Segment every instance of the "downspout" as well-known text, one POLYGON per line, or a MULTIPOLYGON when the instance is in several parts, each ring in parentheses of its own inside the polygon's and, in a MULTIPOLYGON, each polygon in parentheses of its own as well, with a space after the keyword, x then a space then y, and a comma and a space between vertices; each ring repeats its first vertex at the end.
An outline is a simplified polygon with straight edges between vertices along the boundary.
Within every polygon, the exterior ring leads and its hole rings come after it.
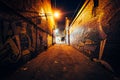
POLYGON ((99 62, 106 68, 112 72, 114 72, 114 71, 110 65, 110 64, 103 60, 102 59, 103 54, 105 46, 107 39, 107 34, 103 31, 101 23, 101 19, 102 19, 103 14, 102 12, 98 18, 98 23, 99 23, 98 27, 99 35, 102 40, 100 42, 100 46, 98 59, 94 58, 93 61, 98 62, 99 62))
POLYGON ((103 55, 104 50, 107 38, 107 35, 103 30, 101 23, 102 15, 103 17, 104 13, 101 13, 98 18, 98 23, 99 23, 98 27, 99 35, 101 39, 100 43, 100 47, 98 60, 101 60, 103 55))

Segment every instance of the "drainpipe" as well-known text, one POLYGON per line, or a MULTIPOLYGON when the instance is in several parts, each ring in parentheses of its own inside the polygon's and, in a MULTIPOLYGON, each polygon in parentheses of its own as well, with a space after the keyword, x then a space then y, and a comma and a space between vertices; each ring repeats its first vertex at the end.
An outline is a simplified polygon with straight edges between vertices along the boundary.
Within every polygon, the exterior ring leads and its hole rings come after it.
POLYGON ((104 40, 100 41, 100 47, 99 56, 98 60, 101 60, 103 55, 103 52, 105 47, 106 41, 108 39, 105 38, 104 40))
POLYGON ((98 27, 99 35, 102 40, 100 42, 100 47, 98 60, 101 60, 103 55, 103 53, 105 46, 107 38, 106 39, 107 35, 103 30, 101 23, 101 19, 102 19, 103 14, 102 12, 98 19, 99 26, 98 27))

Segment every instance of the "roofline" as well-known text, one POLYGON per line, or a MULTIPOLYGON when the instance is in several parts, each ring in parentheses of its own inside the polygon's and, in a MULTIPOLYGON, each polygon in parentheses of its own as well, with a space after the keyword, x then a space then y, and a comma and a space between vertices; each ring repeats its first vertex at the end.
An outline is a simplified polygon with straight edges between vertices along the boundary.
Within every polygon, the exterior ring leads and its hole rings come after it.
POLYGON ((71 27, 79 16, 88 4, 90 1, 91 0, 86 0, 82 7, 81 9, 80 7, 80 9, 73 21, 71 23, 69 28, 71 28, 71 27))

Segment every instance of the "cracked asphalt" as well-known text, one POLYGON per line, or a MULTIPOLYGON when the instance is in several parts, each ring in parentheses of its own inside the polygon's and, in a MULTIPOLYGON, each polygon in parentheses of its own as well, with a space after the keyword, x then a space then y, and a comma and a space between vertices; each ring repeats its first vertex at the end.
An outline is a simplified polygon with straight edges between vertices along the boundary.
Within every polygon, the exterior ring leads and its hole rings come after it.
POLYGON ((83 54, 72 47, 70 46, 59 44, 51 47, 45 51, 41 53, 35 58, 30 61, 29 61, 24 65, 22 66, 9 76, 10 77, 5 78, 5 80, 115 80, 112 78, 114 78, 112 74, 96 63, 91 61, 91 60, 84 55, 83 54))

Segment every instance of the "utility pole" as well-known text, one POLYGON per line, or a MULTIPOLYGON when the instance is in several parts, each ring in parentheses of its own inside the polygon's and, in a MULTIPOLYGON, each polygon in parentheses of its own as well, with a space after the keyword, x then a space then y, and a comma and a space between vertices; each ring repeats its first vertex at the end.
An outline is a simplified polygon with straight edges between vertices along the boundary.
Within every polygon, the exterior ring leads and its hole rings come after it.
POLYGON ((65 16, 65 24, 66 36, 66 42, 69 46, 70 44, 70 38, 69 25, 70 21, 67 16, 66 18, 65 16))

